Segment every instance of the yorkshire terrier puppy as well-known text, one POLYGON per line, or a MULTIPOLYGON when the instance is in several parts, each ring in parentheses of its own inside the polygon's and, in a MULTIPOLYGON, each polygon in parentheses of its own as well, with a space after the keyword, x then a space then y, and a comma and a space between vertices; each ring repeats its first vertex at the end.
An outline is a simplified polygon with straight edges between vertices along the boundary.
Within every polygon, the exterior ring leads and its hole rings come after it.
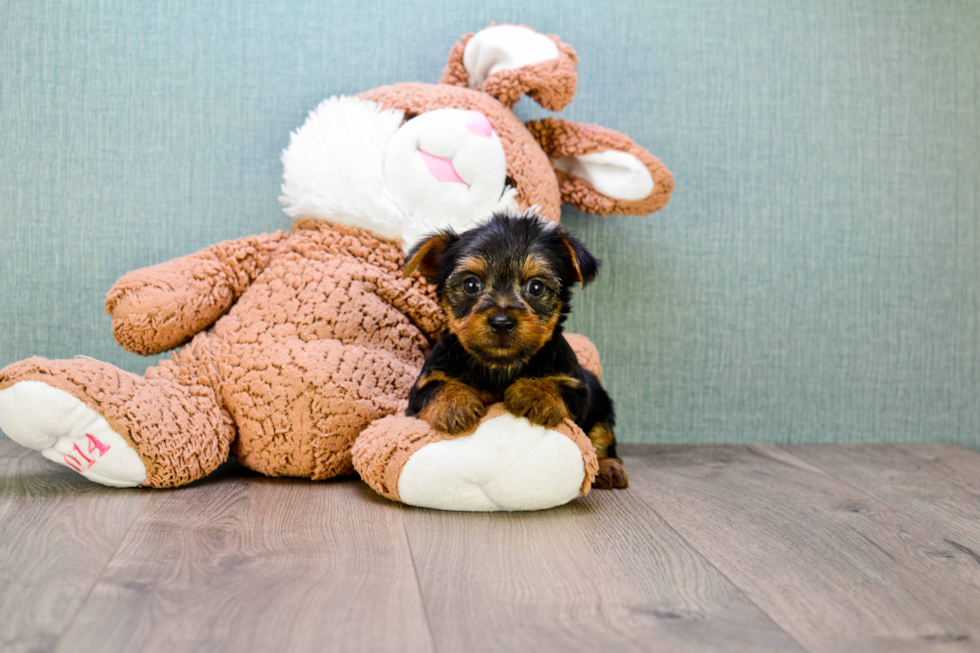
POLYGON ((409 253, 404 270, 405 277, 417 270, 437 287, 437 295, 448 320, 448 329, 426 358, 420 375, 410 392, 407 415, 423 418, 436 429, 454 436, 471 430, 485 414, 487 405, 502 401, 510 413, 546 427, 555 427, 568 416, 588 435, 601 465, 594 488, 625 488, 629 481, 616 452, 613 403, 594 374, 582 368, 561 330, 570 308, 571 287, 576 281, 585 286, 597 276, 600 264, 583 243, 571 234, 530 212, 518 217, 497 215, 484 225, 456 235, 450 228, 425 238, 409 253))

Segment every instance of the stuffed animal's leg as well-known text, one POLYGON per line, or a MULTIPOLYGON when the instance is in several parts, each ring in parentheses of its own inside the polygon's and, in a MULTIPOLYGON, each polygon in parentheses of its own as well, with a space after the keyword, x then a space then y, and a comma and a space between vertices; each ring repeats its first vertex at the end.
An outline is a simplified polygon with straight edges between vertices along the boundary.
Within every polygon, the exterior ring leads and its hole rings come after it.
POLYGON ((152 368, 144 378, 90 358, 53 361, 35 357, 0 369, 0 428, 14 441, 41 452, 48 459, 71 468, 98 483, 119 487, 147 486, 168 487, 182 485, 210 473, 226 459, 235 431, 230 419, 217 403, 214 377, 205 333, 201 335, 160 368, 152 368))
POLYGON ((394 415, 375 421, 359 435, 352 452, 354 465, 363 480, 379 493, 390 499, 418 506, 462 511, 537 510, 560 505, 588 492, 597 471, 596 454, 586 435, 569 419, 552 430, 507 413, 502 404, 494 404, 472 433, 454 439, 434 430, 423 420, 402 415, 394 415))

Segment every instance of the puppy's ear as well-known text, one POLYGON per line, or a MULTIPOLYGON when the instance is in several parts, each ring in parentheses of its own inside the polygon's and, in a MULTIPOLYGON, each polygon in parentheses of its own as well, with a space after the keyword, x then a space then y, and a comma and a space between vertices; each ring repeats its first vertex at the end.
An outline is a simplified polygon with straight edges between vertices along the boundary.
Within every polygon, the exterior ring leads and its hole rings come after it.
POLYGON ((423 239, 412 248, 407 256, 403 271, 403 277, 408 277, 417 269, 430 283, 437 283, 441 267, 440 263, 450 245, 459 238, 454 232, 447 230, 429 236, 423 239))
POLYGON ((575 236, 563 231, 559 234, 559 240, 563 248, 563 254, 570 264, 574 275, 573 281, 580 281, 583 288, 594 280, 601 268, 601 261, 595 258, 585 245, 575 236))

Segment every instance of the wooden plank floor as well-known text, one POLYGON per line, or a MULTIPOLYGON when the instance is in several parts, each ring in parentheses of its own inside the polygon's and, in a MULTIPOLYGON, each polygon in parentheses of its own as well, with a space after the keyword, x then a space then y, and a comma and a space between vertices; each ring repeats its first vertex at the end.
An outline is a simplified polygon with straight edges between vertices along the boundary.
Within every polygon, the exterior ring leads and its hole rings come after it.
POLYGON ((658 651, 980 651, 980 454, 952 445, 899 445, 783 447, 623 446, 631 486, 628 491, 599 491, 559 509, 534 513, 466 514, 415 509, 385 501, 355 479, 324 482, 265 478, 231 465, 200 483, 170 491, 106 489, 5 440, 0 440, 0 651, 658 651))

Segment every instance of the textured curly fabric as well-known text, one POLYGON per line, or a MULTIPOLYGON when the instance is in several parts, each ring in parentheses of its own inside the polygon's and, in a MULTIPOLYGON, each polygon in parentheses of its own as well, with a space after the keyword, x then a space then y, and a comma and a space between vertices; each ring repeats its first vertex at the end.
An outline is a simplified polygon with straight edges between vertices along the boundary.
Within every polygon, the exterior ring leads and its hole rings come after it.
POLYGON ((401 83, 375 89, 359 94, 358 97, 376 102, 385 108, 404 111, 407 117, 442 108, 453 108, 478 111, 488 118, 494 131, 499 137, 504 149, 508 176, 518 195, 517 199, 522 210, 537 206, 539 214, 556 223, 560 217, 561 198, 555 173, 550 160, 521 121, 506 107, 486 93, 458 86, 446 84, 401 83))
POLYGON ((158 354, 183 344, 197 333, 209 327, 224 314, 265 267, 278 246, 288 236, 280 231, 273 234, 247 237, 214 245, 193 255, 130 272, 116 282, 106 297, 105 311, 112 316, 115 339, 127 350, 144 355, 158 354))
POLYGON ((210 473, 228 458, 230 445, 235 436, 235 429, 229 414, 220 408, 209 376, 215 371, 206 334, 202 334, 180 353, 186 366, 191 362, 196 366, 197 374, 183 374, 179 380, 165 373, 146 378, 126 372, 106 363, 86 358, 58 361, 33 358, 13 364, 0 371, 0 391, 20 381, 39 381, 67 392, 82 401, 104 417, 109 424, 139 455, 146 468, 147 477, 143 485, 151 487, 171 487, 185 484, 210 473))
MULTIPOLYGON (((527 94, 541 106, 551 111, 560 111, 572 101, 576 90, 578 58, 573 48, 559 39, 555 34, 546 35, 558 48, 559 55, 557 59, 515 69, 504 69, 490 75, 479 90, 493 96, 508 108, 512 108, 523 94, 527 94)), ((475 34, 471 33, 465 35, 455 44, 450 53, 440 83, 468 87, 468 73, 463 63, 465 47, 475 34)), ((518 26, 537 32, 528 25, 518 26)))
POLYGON ((412 454, 427 445, 445 439, 445 434, 435 431, 425 421, 400 414, 388 416, 374 422, 360 434, 352 450, 352 462, 360 477, 381 495, 395 501, 399 501, 398 480, 402 469, 412 454))
MULTIPOLYGON (((433 429, 423 420, 402 415, 392 415, 374 422, 360 435, 353 449, 353 463, 360 477, 379 494, 394 501, 400 501, 398 484, 402 469, 412 455, 424 446, 446 439, 446 435, 433 429)), ((554 429, 569 438, 581 451, 584 463, 585 475, 580 491, 581 496, 587 494, 598 471, 598 463, 594 449, 588 437, 571 421, 567 419, 554 429)), ((501 403, 490 406, 481 423, 498 417, 506 411, 501 403)))
MULTIPOLYGON (((354 473, 351 450, 362 431, 375 420, 405 411, 405 400, 431 344, 444 327, 444 318, 435 300, 432 286, 417 276, 401 278, 403 253, 399 245, 351 227, 300 219, 289 232, 244 238, 215 245, 197 253, 125 275, 108 293, 107 305, 117 338, 122 346, 145 354, 192 337, 189 343, 141 377, 89 358, 56 361, 34 358, 9 366, 0 372, 0 391, 19 381, 40 381, 70 393, 100 414, 139 454, 147 470, 146 486, 173 488, 209 474, 232 454, 249 468, 267 475, 322 479, 354 473), (212 324, 211 331, 194 332, 212 324)), ((399 426, 388 434, 390 453, 374 479, 395 476, 410 454, 436 437, 425 422, 392 418, 399 426), (394 433, 405 439, 399 445, 389 442, 394 433)), ((588 360, 595 359, 594 348, 571 337, 588 360)), ((375 441, 369 431, 364 447, 375 441)))
MULTIPOLYGON (((431 286, 419 277, 401 278, 402 244, 381 239, 361 229, 307 219, 295 222, 292 230, 222 242, 197 253, 126 274, 108 293, 104 310, 111 315, 115 339, 128 350, 145 356, 184 346, 141 377, 89 358, 67 361, 27 360, 0 371, 0 391, 20 381, 40 381, 70 394, 100 415, 139 456, 146 469, 145 485, 164 488, 184 484, 210 473, 231 454, 260 473, 323 479, 354 472, 355 466, 380 493, 397 499, 399 474, 414 452, 443 438, 424 422, 399 415, 428 350, 445 325, 431 286)), ((596 127, 548 120, 523 124, 510 109, 522 94, 528 94, 546 108, 558 111, 573 98, 577 81, 575 51, 552 34, 558 58, 544 39, 550 59, 491 73, 477 90, 468 88, 463 56, 468 35, 453 48, 442 84, 404 83, 369 90, 357 96, 403 113, 407 120, 433 110, 452 108, 478 111, 488 119, 504 150, 507 184, 514 190, 520 209, 534 208, 547 219, 558 222, 562 200, 599 213, 646 213, 662 206, 672 187, 667 169, 622 134, 596 127), (627 151, 649 168, 657 184, 654 195, 636 202, 616 201, 598 194, 588 183, 555 170, 552 158, 609 150, 627 151)), ((584 460, 586 492, 597 470, 596 456, 586 435, 569 423, 556 429, 575 443, 584 460)), ((543 432, 574 468, 574 476, 565 475, 568 494, 574 494, 580 471, 575 451, 559 434, 543 432)), ((597 351, 585 338, 568 336, 584 367, 601 375, 597 351)), ((547 486, 556 480, 541 471, 558 469, 553 455, 530 473, 547 486)), ((513 435, 509 425, 494 437, 513 435)), ((502 415, 498 404, 487 415, 502 415)))
POLYGON ((112 428, 132 445, 148 468, 145 485, 161 487, 181 485, 208 474, 227 458, 230 449, 245 465, 264 474, 327 478, 353 472, 349 451, 356 437, 371 421, 401 409, 430 344, 444 325, 430 285, 418 277, 401 278, 402 248, 355 228, 298 220, 292 232, 245 238, 212 246, 199 253, 128 274, 109 292, 107 304, 120 345, 144 354, 184 340, 212 322, 213 331, 198 333, 189 344, 141 377, 91 359, 48 361, 36 358, 6 367, 0 374, 0 390, 22 380, 38 380, 70 393, 104 416, 112 428))
POLYGON ((653 192, 646 198, 634 201, 618 200, 601 194, 586 180, 568 175, 560 170, 555 170, 560 189, 561 201, 570 204, 583 211, 600 215, 640 215, 654 212, 666 205, 674 188, 673 178, 665 165, 643 148, 637 145, 628 137, 611 129, 597 125, 577 123, 555 118, 529 121, 525 125, 551 159, 567 156, 571 157, 612 150, 627 152, 638 159, 650 172, 655 184, 653 192))
POLYGON ((598 350, 590 340, 584 336, 576 334, 564 334, 567 342, 568 342, 582 367, 596 375, 600 380, 602 376, 602 370, 598 350))
POLYGON ((240 430, 233 454, 247 466, 268 475, 306 476, 317 479, 352 473, 349 449, 365 425, 400 408, 432 340, 442 328, 442 316, 432 296, 432 288, 418 278, 401 279, 402 251, 396 244, 380 240, 359 229, 300 220, 263 272, 214 328, 214 335, 222 344, 221 399, 240 430))

